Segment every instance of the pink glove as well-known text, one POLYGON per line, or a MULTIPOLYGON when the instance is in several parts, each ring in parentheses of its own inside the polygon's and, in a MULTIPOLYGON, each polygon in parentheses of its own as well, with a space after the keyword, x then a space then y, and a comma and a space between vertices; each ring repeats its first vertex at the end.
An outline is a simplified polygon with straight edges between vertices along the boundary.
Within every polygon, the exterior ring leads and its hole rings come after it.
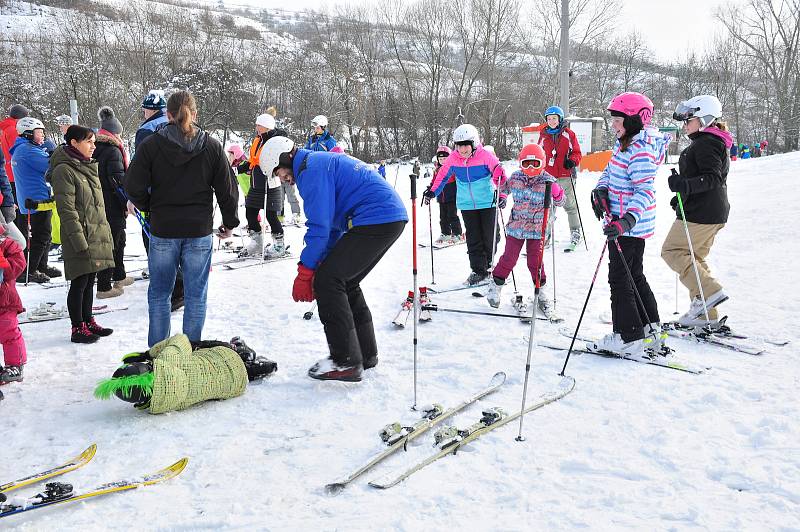
POLYGON ((559 203, 563 201, 564 197, 564 191, 557 183, 553 183, 551 189, 551 196, 554 203, 559 203))

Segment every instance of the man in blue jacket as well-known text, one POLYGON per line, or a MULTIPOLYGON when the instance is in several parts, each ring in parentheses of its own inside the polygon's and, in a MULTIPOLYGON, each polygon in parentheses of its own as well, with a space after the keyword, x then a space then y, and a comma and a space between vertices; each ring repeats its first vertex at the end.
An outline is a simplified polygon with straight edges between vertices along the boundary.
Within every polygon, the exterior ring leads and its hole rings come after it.
POLYGON ((317 115, 311 122, 313 133, 308 139, 304 149, 315 151, 324 151, 331 152, 337 145, 336 139, 327 131, 328 123, 327 117, 323 115, 317 115))
POLYGON ((359 284, 399 237, 408 219, 406 210, 399 196, 370 165, 352 157, 295 148, 293 140, 285 137, 273 137, 264 144, 258 164, 267 176, 275 174, 286 184, 296 184, 304 203, 307 230, 292 294, 295 301, 311 301, 317 299, 320 319, 323 324, 330 352, 329 357, 319 361, 309 369, 308 376, 321 380, 361 381, 362 370, 374 367, 378 360, 377 346, 370 312, 359 284))
POLYGON ((61 271, 47 265, 48 253, 51 243, 51 223, 52 211, 55 206, 51 189, 44 178, 49 166, 49 157, 45 147, 45 129, 41 121, 31 117, 20 118, 16 125, 18 137, 10 151, 12 155, 12 167, 15 178, 16 192, 21 216, 29 220, 31 237, 27 270, 18 278, 18 282, 31 282, 42 283, 49 282, 50 278, 61 276, 61 271))

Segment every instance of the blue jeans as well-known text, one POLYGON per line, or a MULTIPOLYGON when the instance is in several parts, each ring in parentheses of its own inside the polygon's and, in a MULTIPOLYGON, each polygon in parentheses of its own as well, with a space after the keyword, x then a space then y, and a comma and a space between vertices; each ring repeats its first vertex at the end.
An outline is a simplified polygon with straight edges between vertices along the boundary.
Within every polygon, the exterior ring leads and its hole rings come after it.
POLYGON ((184 282, 184 301, 183 332, 192 341, 200 341, 205 320, 208 280, 212 256, 212 236, 179 239, 171 238, 162 238, 152 235, 150 239, 148 264, 150 276, 148 293, 149 321, 148 343, 150 347, 170 336, 170 327, 171 297, 179 265, 183 272, 184 282))

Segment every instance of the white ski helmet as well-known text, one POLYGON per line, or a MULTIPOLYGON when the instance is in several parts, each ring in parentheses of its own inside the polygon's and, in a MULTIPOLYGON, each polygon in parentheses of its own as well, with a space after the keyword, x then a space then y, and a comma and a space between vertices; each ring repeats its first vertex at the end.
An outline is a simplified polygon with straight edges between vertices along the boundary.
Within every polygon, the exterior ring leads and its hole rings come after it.
POLYGON ((263 127, 269 130, 273 130, 276 128, 276 124, 275 117, 268 113, 264 113, 257 117, 255 122, 257 126, 263 127))
POLYGON ((268 178, 272 176, 276 168, 280 165, 281 155, 292 151, 295 145, 293 141, 287 137, 281 136, 276 136, 267 140, 260 152, 259 159, 259 166, 264 174, 268 178))
POLYGON ((32 134, 33 130, 38 129, 44 130, 45 128, 42 122, 36 118, 30 117, 23 117, 17 121, 16 126, 16 130, 18 135, 23 135, 27 133, 32 134))
POLYGON ((318 126, 324 128, 322 129, 327 128, 328 124, 328 119, 326 116, 322 115, 318 115, 312 119, 311 124, 313 126, 318 126))
POLYGON ((453 142, 457 144, 462 143, 470 142, 474 150, 480 143, 480 136, 476 127, 470 124, 462 124, 455 129, 453 133, 453 142))
POLYGON ((722 116, 722 105, 718 98, 712 95, 699 95, 678 104, 673 115, 674 120, 684 121, 693 118, 699 118, 702 127, 706 127, 722 116))

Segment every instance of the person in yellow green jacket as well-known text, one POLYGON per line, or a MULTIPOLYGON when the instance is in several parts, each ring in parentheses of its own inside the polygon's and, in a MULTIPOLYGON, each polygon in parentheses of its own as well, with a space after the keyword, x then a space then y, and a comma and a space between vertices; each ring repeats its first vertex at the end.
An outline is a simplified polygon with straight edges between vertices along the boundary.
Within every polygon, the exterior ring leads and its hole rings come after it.
POLYGON ((248 381, 260 380, 277 370, 277 364, 263 357, 259 357, 240 338, 235 337, 229 342, 212 341, 190 342, 186 335, 179 334, 159 342, 143 353, 132 353, 123 357, 123 365, 115 371, 111 379, 101 382, 95 390, 95 396, 101 399, 107 399, 114 395, 124 401, 133 403, 135 407, 156 414, 182 410, 200 402, 233 398, 244 394, 248 381))

